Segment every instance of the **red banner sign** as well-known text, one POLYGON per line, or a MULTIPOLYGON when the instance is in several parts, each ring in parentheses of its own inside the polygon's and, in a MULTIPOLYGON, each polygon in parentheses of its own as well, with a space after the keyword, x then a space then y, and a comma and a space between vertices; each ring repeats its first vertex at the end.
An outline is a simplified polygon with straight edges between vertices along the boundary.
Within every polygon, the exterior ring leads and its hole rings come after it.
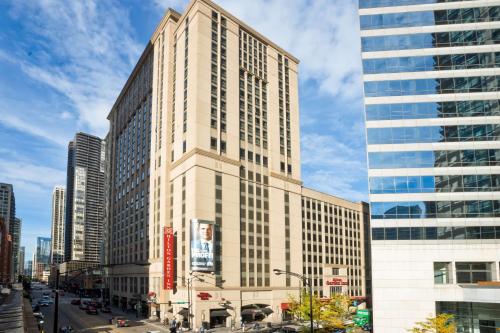
POLYGON ((330 280, 326 280, 326 285, 329 286, 335 286, 348 285, 348 283, 347 281, 340 278, 331 278, 330 280))
POLYGON ((163 260, 164 276, 164 289, 170 290, 174 290, 174 236, 172 227, 164 227, 164 256, 163 260))

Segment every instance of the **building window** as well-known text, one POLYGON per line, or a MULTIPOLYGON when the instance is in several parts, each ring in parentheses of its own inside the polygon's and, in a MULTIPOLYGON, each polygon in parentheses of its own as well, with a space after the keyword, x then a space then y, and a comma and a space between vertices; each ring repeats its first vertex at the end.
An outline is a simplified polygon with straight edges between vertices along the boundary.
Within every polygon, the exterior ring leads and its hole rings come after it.
POLYGON ((434 262, 434 283, 437 284, 448 284, 452 283, 451 276, 451 263, 449 262, 434 262))
POLYGON ((456 277, 457 283, 476 283, 480 281, 491 281, 491 268, 492 264, 488 262, 456 262, 456 277))

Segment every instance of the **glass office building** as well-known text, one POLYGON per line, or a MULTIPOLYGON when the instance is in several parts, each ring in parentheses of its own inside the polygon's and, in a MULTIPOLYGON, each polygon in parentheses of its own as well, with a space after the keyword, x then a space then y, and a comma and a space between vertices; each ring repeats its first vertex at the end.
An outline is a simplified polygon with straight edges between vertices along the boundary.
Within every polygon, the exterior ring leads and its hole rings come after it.
POLYGON ((493 332, 500 327, 500 140, 500 67, 500 0, 359 0, 361 39, 371 206, 374 328, 376 332, 403 332, 428 317, 443 312, 455 313, 459 333, 493 332))

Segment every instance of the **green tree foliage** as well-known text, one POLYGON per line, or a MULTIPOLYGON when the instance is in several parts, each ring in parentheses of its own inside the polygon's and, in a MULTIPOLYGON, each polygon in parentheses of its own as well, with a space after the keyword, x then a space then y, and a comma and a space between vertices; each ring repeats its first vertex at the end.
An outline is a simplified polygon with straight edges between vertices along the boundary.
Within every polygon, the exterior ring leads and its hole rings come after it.
POLYGON ((414 333, 456 333, 456 326, 453 315, 443 313, 438 315, 435 317, 431 317, 427 318, 425 322, 417 322, 415 327, 409 330, 409 332, 414 333))
MULTIPOLYGON (((315 323, 319 323, 323 328, 323 331, 328 332, 335 328, 346 328, 345 322, 351 319, 349 308, 351 301, 348 295, 341 294, 334 294, 330 299, 320 299, 318 295, 313 295, 312 303, 313 313, 313 319, 315 323)), ((305 292, 302 295, 302 302, 290 295, 288 302, 290 312, 296 317, 308 322, 310 321, 310 308, 309 293, 305 292)))

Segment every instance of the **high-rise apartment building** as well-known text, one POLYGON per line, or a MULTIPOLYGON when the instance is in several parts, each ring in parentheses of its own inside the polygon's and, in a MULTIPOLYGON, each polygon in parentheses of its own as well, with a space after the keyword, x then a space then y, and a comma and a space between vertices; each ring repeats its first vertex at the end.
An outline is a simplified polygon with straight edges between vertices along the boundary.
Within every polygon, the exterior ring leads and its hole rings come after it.
POLYGON ((5 271, 4 273, 9 275, 9 281, 12 281, 14 277, 14 267, 15 263, 18 259, 18 256, 14 250, 13 246, 14 246, 13 232, 17 230, 16 224, 16 212, 15 197, 12 184, 0 183, 0 218, 3 218, 3 224, 6 231, 5 238, 6 240, 4 245, 5 249, 9 253, 9 257, 4 259, 4 264, 8 264, 8 272, 5 271), (7 241, 11 245, 7 246, 7 241))
POLYGON ((22 220, 16 217, 10 227, 12 239, 12 275, 13 281, 17 281, 17 275, 19 270, 20 252, 21 234, 22 224, 22 220))
POLYGON ((24 275, 28 277, 32 277, 33 260, 28 260, 26 263, 24 274, 24 275))
POLYGON ((334 291, 327 282, 339 283, 343 291, 360 298, 365 297, 363 227, 367 221, 364 206, 301 188, 297 59, 274 43, 209 0, 193 0, 182 15, 170 9, 165 14, 109 114, 110 130, 108 137, 108 191, 109 195, 107 265, 108 283, 112 304, 130 308, 141 303, 143 311, 162 318, 181 313, 186 320, 190 319, 187 301, 192 302, 192 326, 197 327, 205 320, 212 326, 224 324, 229 320, 239 323, 240 316, 253 318, 266 312, 269 320, 278 320, 286 307, 289 293, 298 295, 300 281, 290 276, 272 274, 274 268, 312 276, 315 290, 325 296, 334 291), (323 239, 328 243, 328 254, 321 253, 323 239), (338 229, 344 234, 333 238, 338 229), (268 307, 263 313, 255 307, 268 307), (303 230, 303 225, 312 225, 311 229, 303 230), (310 262, 303 262, 303 253, 310 262))
POLYGON ((45 237, 37 237, 37 245, 35 254, 35 258, 36 264, 43 264, 47 266, 50 264, 51 242, 51 238, 45 237))
POLYGON ((8 225, 5 221, 4 217, 0 216, 0 284, 4 285, 10 283, 12 277, 11 273, 12 261, 12 239, 8 229, 8 225))
POLYGON ((66 192, 64 186, 56 186, 53 191, 52 196, 52 230, 51 234, 52 238, 51 260, 51 264, 61 264, 64 260, 64 248, 65 250, 64 237, 65 212, 66 192))
POLYGON ((365 100, 371 207, 374 328, 377 332, 391 333, 402 332, 429 316, 444 312, 455 314, 459 332, 492 332, 500 327, 500 166, 500 109, 499 104, 500 14, 500 2, 491 0, 454 1, 420 0, 359 0, 365 100))
POLYGON ((17 274, 20 275, 25 275, 25 247, 23 246, 20 247, 19 256, 18 270, 17 274))
POLYGON ((94 262, 99 261, 103 227, 104 195, 105 141, 95 136, 79 132, 69 144, 68 149, 67 183, 66 188, 66 208, 64 232, 65 252, 64 250, 65 261, 83 261, 94 262))

